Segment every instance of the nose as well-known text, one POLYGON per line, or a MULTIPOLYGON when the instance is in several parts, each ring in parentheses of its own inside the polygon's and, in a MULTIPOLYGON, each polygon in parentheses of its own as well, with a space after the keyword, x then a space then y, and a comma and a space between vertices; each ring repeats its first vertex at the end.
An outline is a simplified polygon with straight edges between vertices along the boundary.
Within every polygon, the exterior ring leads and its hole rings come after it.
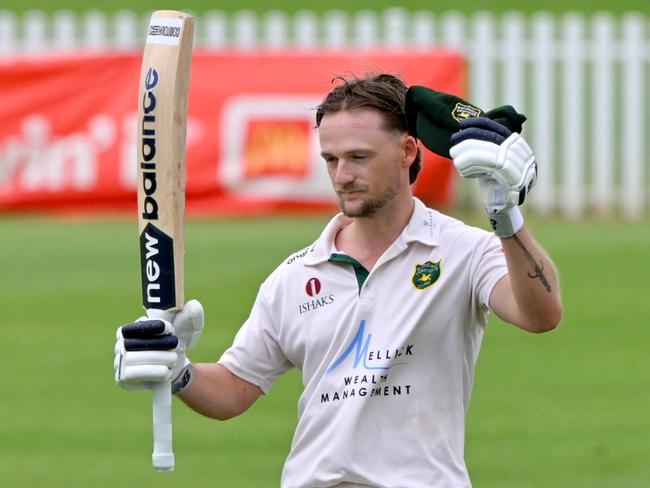
POLYGON ((350 170, 350 165, 346 164, 345 160, 339 159, 335 168, 333 172, 333 181, 335 185, 339 186, 343 186, 354 181, 354 174, 350 170))

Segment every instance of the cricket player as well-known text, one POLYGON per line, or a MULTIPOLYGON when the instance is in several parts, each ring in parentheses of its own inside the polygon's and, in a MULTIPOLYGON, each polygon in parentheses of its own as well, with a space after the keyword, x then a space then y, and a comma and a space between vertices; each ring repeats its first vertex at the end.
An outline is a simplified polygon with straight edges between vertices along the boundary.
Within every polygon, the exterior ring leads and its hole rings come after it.
POLYGON ((563 313, 555 266, 525 225, 519 208, 534 185, 537 167, 532 151, 520 134, 487 117, 462 118, 449 143, 449 151, 460 176, 477 179, 493 232, 471 227, 424 205, 413 196, 411 186, 419 172, 421 149, 406 121, 405 104, 406 86, 396 76, 381 74, 340 80, 317 108, 316 123, 322 157, 342 211, 331 220, 314 243, 290 256, 262 283, 250 315, 217 363, 193 364, 186 358, 185 347, 196 342, 203 327, 203 311, 198 301, 189 301, 162 333, 155 322, 143 317, 137 324, 149 334, 150 351, 129 350, 118 328, 115 366, 117 383, 128 389, 148 388, 154 382, 171 378, 174 392, 193 410, 216 419, 227 419, 243 413, 289 368, 300 368, 305 388, 299 401, 299 419, 281 479, 282 488, 343 487, 421 488, 472 486, 464 460, 465 418, 473 382, 475 365, 490 310, 505 321, 530 332, 546 332, 556 327, 563 313), (176 349, 164 349, 170 335, 179 339, 176 349))

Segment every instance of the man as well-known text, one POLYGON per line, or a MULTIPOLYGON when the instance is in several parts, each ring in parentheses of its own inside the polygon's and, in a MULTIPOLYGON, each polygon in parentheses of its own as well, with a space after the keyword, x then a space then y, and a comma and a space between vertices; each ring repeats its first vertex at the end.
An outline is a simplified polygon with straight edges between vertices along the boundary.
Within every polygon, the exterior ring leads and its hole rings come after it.
POLYGON ((122 329, 118 330, 116 381, 126 388, 147 387, 151 382, 171 378, 180 398, 193 409, 212 418, 227 419, 242 413, 270 388, 275 378, 294 366, 301 370, 305 387, 299 402, 299 420, 282 476, 282 487, 468 487, 470 482, 463 458, 464 424, 476 361, 489 309, 510 323, 532 332, 548 331, 558 325, 562 312, 556 273, 550 259, 527 230, 517 206, 535 182, 536 167, 532 152, 521 136, 486 118, 467 119, 453 137, 451 154, 461 175, 478 178, 496 235, 467 225, 428 208, 412 196, 411 186, 420 167, 418 142, 408 131, 404 107, 406 86, 391 74, 344 80, 333 89, 317 109, 316 121, 322 156, 342 210, 326 227, 314 244, 286 259, 261 286, 251 314, 217 364, 191 364, 185 357, 184 346, 194 342, 203 325, 203 312, 197 301, 190 301, 165 330, 179 337, 179 348, 155 355, 125 350, 122 329))

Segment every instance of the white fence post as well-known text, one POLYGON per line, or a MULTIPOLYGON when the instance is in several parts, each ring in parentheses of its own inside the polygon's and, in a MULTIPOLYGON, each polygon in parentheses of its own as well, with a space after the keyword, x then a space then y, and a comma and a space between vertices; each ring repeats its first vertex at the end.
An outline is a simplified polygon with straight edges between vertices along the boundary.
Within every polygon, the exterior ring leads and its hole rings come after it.
POLYGON ((442 14, 442 31, 441 46, 461 52, 464 52, 466 47, 465 30, 465 17, 460 12, 454 11, 450 11, 442 14))
POLYGON ((249 10, 243 10, 238 12, 234 15, 233 22, 234 31, 233 34, 234 47, 243 51, 249 51, 254 50, 257 46, 257 18, 254 12, 249 10))
POLYGON ((44 51, 47 45, 47 19, 44 13, 39 10, 31 10, 24 13, 23 34, 23 48, 26 53, 35 53, 44 51))
POLYGON ((137 16, 131 11, 121 10, 116 12, 113 21, 113 44, 117 49, 124 50, 130 50, 139 47, 140 27, 137 16))
POLYGON ((538 178, 535 191, 531 195, 531 204, 543 214, 549 214, 556 205, 556 186, 554 182, 556 172, 555 163, 556 147, 554 130, 556 125, 553 115, 555 105, 555 74, 554 63, 555 59, 554 28, 554 22, 552 17, 549 13, 544 12, 534 15, 532 21, 532 77, 531 81, 532 101, 532 118, 526 123, 532 125, 532 138, 531 143, 538 161, 538 178))
POLYGON ((561 156, 559 160, 562 171, 562 213, 571 218, 576 218, 581 216, 584 210, 584 178, 585 174, 584 141, 584 115, 585 111, 584 94, 585 89, 584 72, 585 47, 584 40, 584 20, 582 16, 576 13, 569 13, 562 18, 562 30, 563 40, 561 57, 562 69, 562 87, 560 113, 557 121, 560 125, 561 133, 561 156))
POLYGON ((398 7, 394 7, 385 10, 382 15, 383 19, 383 28, 385 33, 384 38, 383 45, 388 48, 394 48, 398 49, 407 46, 407 37, 409 33, 408 28, 408 15, 405 9, 398 7))
POLYGON ((227 46, 227 21, 225 16, 222 12, 216 11, 209 11, 202 17, 203 27, 203 42, 205 46, 214 49, 225 49, 227 46))
POLYGON ((84 16, 82 24, 82 41, 86 49, 97 50, 108 45, 107 34, 107 30, 108 20, 106 14, 98 10, 90 10, 84 16))
POLYGON ((324 45, 326 48, 335 50, 344 49, 347 44, 348 36, 348 21, 347 16, 344 12, 334 10, 324 14, 324 45))
POLYGON ((53 48, 60 51, 70 50, 76 48, 76 15, 70 11, 59 11, 54 14, 52 19, 53 21, 52 31, 53 37, 53 48))
POLYGON ((265 48, 272 50, 279 50, 287 47, 288 43, 288 23, 286 14, 280 11, 274 10, 266 13, 266 14, 263 20, 263 31, 264 35, 263 39, 265 48))
POLYGON ((300 11, 295 14, 293 21, 294 29, 294 45, 299 50, 311 50, 316 48, 318 44, 318 25, 316 15, 310 11, 300 11))
POLYGON ((636 14, 626 14, 622 20, 623 41, 622 45, 623 57, 623 94, 622 113, 623 129, 622 140, 623 148, 621 156, 623 165, 622 200, 622 205, 624 213, 627 217, 634 218, 641 216, 644 200, 643 190, 645 185, 643 165, 644 161, 644 137, 647 137, 644 121, 648 108, 645 104, 644 95, 645 86, 643 65, 644 47, 643 43, 644 27, 643 18, 636 14))
POLYGON ((593 63, 593 86, 591 107, 592 111, 597 110, 598 115, 592 117, 593 123, 591 139, 594 183, 593 184, 591 202, 598 213, 604 214, 611 212, 614 201, 615 180, 613 158, 614 160, 614 143, 617 131, 614 123, 616 116, 614 109, 614 57, 615 53, 614 20, 610 14, 601 13, 593 19, 593 47, 591 59, 593 63))
POLYGON ((430 49, 434 47, 435 33, 435 19, 433 13, 426 11, 418 11, 413 14, 413 23, 412 27, 413 31, 413 40, 412 47, 418 49, 430 49))
POLYGON ((360 49, 369 49, 379 45, 379 30, 377 14, 372 11, 365 10, 359 12, 354 16, 353 39, 353 46, 360 49))
POLYGON ((14 54, 16 51, 16 41, 17 37, 16 32, 16 25, 17 23, 15 14, 13 12, 6 10, 0 10, 0 58, 14 54))
POLYGON ((498 99, 500 104, 508 104, 512 105, 520 112, 526 112, 524 92, 524 75, 526 44, 524 31, 525 27, 525 19, 522 14, 515 12, 509 12, 503 16, 503 32, 502 51, 504 56, 503 63, 503 76, 502 89, 498 99))
POLYGON ((495 52, 496 47, 495 19, 492 13, 486 12, 478 12, 472 20, 472 28, 474 35, 469 56, 471 68, 468 73, 470 84, 470 101, 484 110, 490 110, 494 105, 496 87, 495 52))

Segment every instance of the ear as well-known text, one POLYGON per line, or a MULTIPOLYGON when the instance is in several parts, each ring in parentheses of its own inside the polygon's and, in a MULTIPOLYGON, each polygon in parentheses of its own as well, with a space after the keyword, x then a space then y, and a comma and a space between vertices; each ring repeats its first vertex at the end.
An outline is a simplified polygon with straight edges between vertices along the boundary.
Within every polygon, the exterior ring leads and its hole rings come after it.
POLYGON ((408 134, 404 134, 402 141, 402 166, 406 168, 410 167, 410 166, 416 158, 418 150, 417 140, 412 136, 408 134))

